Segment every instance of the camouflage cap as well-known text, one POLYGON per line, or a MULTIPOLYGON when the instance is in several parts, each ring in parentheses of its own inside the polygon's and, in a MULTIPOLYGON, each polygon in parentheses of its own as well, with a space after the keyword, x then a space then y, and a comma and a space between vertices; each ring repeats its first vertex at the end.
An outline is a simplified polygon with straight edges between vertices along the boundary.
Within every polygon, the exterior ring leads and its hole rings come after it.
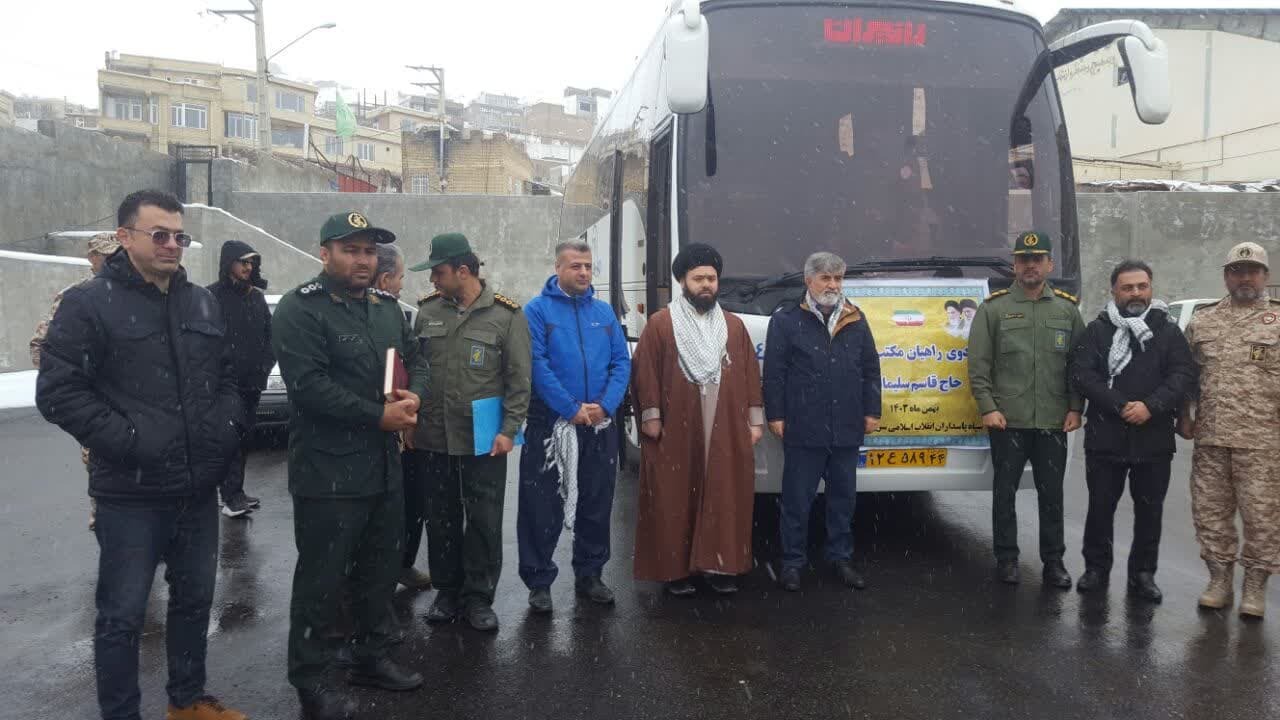
POLYGON ((382 244, 395 242, 396 236, 390 231, 376 227, 361 213, 352 211, 334 214, 327 219, 321 230, 320 238, 321 244, 334 240, 341 240, 360 233, 369 233, 376 243, 382 244))
POLYGON ((1224 267, 1240 264, 1255 264, 1260 265, 1269 271, 1268 256, 1266 249, 1254 242, 1244 242, 1234 246, 1229 252, 1224 263, 1224 267))
POLYGON ((1049 234, 1036 231, 1028 231, 1019 235, 1015 242, 1012 255, 1027 255, 1048 254, 1052 253, 1052 243, 1049 234))
POLYGON ((114 232, 103 232, 90 237, 87 242, 87 252, 93 254, 98 254, 104 256, 110 256, 121 247, 114 232))

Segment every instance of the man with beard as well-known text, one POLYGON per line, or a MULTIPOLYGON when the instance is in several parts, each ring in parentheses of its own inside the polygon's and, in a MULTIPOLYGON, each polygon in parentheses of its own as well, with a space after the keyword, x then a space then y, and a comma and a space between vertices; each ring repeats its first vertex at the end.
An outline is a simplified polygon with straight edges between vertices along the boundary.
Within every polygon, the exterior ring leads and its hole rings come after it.
POLYGON ((1184 399, 1195 383, 1196 367, 1181 331, 1168 317, 1166 303, 1153 299, 1152 270, 1144 261, 1125 260, 1111 274, 1112 301, 1088 326, 1080 344, 1073 349, 1070 367, 1073 386, 1089 401, 1085 429, 1086 479, 1090 496, 1082 550, 1087 568, 1077 583, 1077 591, 1088 592, 1107 586, 1113 558, 1113 523, 1115 510, 1128 478, 1134 509, 1134 533, 1128 563, 1128 588, 1134 596, 1158 604, 1163 595, 1154 581, 1160 541, 1163 504, 1169 484, 1172 457, 1175 451, 1175 424, 1184 399))
POLYGON ((1250 241, 1231 248, 1223 271, 1228 297, 1195 313, 1186 335, 1201 373, 1197 398, 1184 410, 1179 432, 1195 442, 1192 464, 1192 512, 1202 557, 1208 565, 1210 580, 1198 603, 1205 608, 1223 608, 1232 605, 1234 565, 1238 555, 1245 569, 1240 615, 1261 619, 1265 613, 1267 580, 1280 566, 1280 470, 1275 461, 1280 439, 1280 301, 1268 297, 1269 266, 1266 249, 1250 241), (1244 542, 1241 550, 1235 522, 1237 513, 1242 517, 1244 542))
POLYGON ((868 321, 841 292, 847 263, 830 252, 811 254, 804 266, 806 293, 800 304, 774 314, 769 323, 764 369, 764 393, 770 430, 784 441, 781 520, 782 571, 779 582, 787 592, 800 590, 800 572, 807 563, 808 519, 820 480, 825 478, 827 535, 825 559, 845 586, 863 590, 866 581, 852 565, 853 543, 852 528, 856 494, 856 475, 863 436, 878 429, 881 410, 881 376, 879 358, 868 321))
MULTIPOLYGON (((207 287, 218 300, 226 326, 227 351, 235 371, 237 383, 245 410, 246 422, 251 428, 260 397, 275 362, 271 347, 271 315, 264 294, 268 282, 261 276, 261 255, 245 242, 231 240, 224 243, 220 252, 219 281, 207 287)), ((246 449, 244 442, 231 462, 219 489, 223 505, 222 512, 226 517, 242 517, 260 504, 258 498, 246 495, 243 488, 246 462, 246 449)))
POLYGON ((1064 564, 1063 483, 1067 453, 1067 434, 1080 428, 1083 399, 1068 387, 1067 365, 1070 352, 1086 330, 1074 296, 1053 287, 1047 280, 1053 269, 1050 238, 1046 233, 1024 232, 1017 238, 1013 251, 1016 286, 994 292, 977 310, 970 333, 969 366, 971 389, 989 435, 993 464, 993 542, 999 579, 1011 585, 1020 582, 1015 498, 1028 460, 1031 464, 1038 496, 1040 552, 1044 584, 1066 590, 1073 584, 1064 564))
POLYGON ((414 428, 427 374, 397 301, 388 293, 370 287, 377 263, 376 244, 395 242, 395 235, 374 225, 358 211, 332 215, 320 230, 322 274, 281 297, 274 319, 273 345, 291 405, 288 480, 294 503, 294 527, 298 555, 293 584, 288 645, 289 682, 297 689, 306 720, 352 717, 356 703, 327 686, 325 676, 334 652, 330 639, 344 588, 349 588, 356 631, 348 682, 400 692, 421 686, 423 677, 387 658, 390 604, 401 567, 404 513, 399 432, 414 428), (409 389, 382 394, 387 349, 398 351, 410 373, 409 389))
POLYGON ((737 592, 735 577, 751 568, 751 529, 754 493, 754 446, 762 436, 764 420, 759 364, 742 320, 723 311, 718 303, 718 285, 723 259, 713 247, 692 243, 675 257, 672 270, 682 289, 668 308, 658 311, 649 320, 641 336, 632 362, 634 403, 640 414, 642 451, 634 574, 637 579, 665 582, 668 593, 681 597, 695 594, 692 576, 702 574, 715 592, 726 594, 737 592))

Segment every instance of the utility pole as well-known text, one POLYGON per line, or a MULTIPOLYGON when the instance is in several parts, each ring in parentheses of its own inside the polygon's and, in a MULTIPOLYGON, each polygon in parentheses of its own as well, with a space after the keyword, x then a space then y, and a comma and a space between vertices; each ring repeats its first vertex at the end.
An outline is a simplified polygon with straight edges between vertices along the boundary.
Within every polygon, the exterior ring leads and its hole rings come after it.
POLYGON ((439 133, 439 146, 438 151, 440 192, 444 194, 446 186, 444 175, 444 162, 446 119, 445 72, 443 67, 429 66, 405 66, 409 69, 430 72, 436 77, 436 82, 417 82, 412 84, 419 87, 436 89, 438 99, 439 133))
POLYGON ((265 46, 265 35, 263 17, 263 8, 264 0, 248 0, 252 6, 253 10, 207 10, 212 14, 225 18, 234 15, 253 22, 255 27, 257 78, 257 123, 259 151, 269 156, 272 154, 272 137, 270 115, 270 101, 267 82, 268 64, 265 46))

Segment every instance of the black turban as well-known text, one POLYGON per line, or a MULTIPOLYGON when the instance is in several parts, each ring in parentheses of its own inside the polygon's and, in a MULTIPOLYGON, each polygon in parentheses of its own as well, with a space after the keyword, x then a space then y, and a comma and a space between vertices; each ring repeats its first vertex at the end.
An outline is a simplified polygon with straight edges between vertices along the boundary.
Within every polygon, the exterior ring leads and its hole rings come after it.
POLYGON ((681 281, 692 268, 707 266, 713 267, 718 275, 722 273, 723 262, 721 254, 714 248, 705 244, 689 244, 675 258, 672 267, 676 279, 681 281))

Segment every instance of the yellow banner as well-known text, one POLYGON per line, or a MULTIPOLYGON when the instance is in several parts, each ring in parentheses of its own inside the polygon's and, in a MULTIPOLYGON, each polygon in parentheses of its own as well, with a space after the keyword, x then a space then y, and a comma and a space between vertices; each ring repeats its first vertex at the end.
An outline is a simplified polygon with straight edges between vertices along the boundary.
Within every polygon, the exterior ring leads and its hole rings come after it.
POLYGON ((882 414, 880 430, 865 439, 865 447, 988 447, 988 441, 969 385, 968 366, 968 334, 973 315, 989 291, 985 280, 948 280, 916 279, 908 280, 846 280, 843 291, 867 316, 880 356, 882 377, 882 414))

